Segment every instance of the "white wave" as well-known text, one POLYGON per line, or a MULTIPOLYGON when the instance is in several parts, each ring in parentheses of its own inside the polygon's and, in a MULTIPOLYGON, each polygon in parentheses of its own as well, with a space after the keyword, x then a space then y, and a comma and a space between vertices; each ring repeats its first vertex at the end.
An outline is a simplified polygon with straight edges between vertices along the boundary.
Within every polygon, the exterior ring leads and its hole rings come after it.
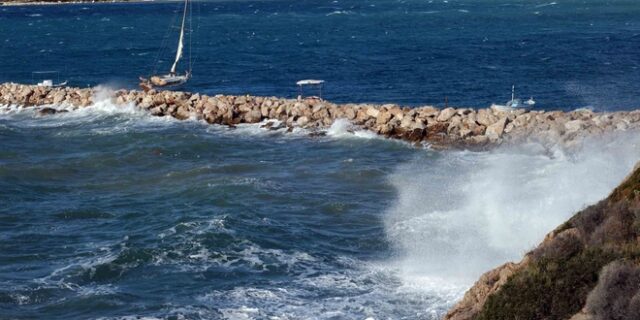
POLYGON ((260 315, 260 310, 256 308, 251 308, 246 306, 242 306, 238 308, 225 308, 221 309, 224 319, 233 320, 249 320, 256 319, 255 317, 260 315))
MULTIPOLYGON (((205 239, 207 234, 225 234, 234 237, 235 231, 226 227, 227 216, 223 215, 206 220, 201 220, 182 222, 159 233, 158 237, 169 246, 153 255, 152 261, 153 265, 171 265, 183 271, 204 271, 212 267, 222 267, 230 269, 243 268, 249 268, 258 272, 268 271, 272 268, 283 268, 301 273, 310 273, 316 259, 307 253, 294 250, 268 249, 247 240, 243 240, 229 247, 222 247, 218 248, 208 246, 205 239)), ((259 221, 265 224, 269 223, 268 219, 259 221)))
POLYGON ((352 138, 373 139, 380 138, 382 137, 373 132, 367 130, 363 130, 354 125, 346 119, 336 119, 327 131, 327 136, 335 138, 352 138))
POLYGON ((267 137, 290 138, 298 138, 308 136, 312 131, 303 128, 295 127, 290 132, 287 126, 281 126, 282 122, 274 119, 266 119, 259 123, 247 124, 248 123, 239 124, 234 127, 228 127, 230 126, 216 124, 210 125, 206 128, 206 132, 231 136, 250 137, 267 137), (271 128, 264 127, 268 123, 274 123, 271 128))
POLYGON ((536 7, 534 8, 540 8, 544 7, 557 5, 557 2, 549 2, 551 3, 546 3, 534 6, 536 7))
POLYGON ((386 211, 385 226, 388 237, 397 250, 398 258, 392 262, 401 270, 404 281, 411 283, 423 278, 437 277, 470 284, 482 273, 508 261, 519 261, 522 255, 539 243, 546 234, 581 209, 605 197, 625 176, 640 158, 640 136, 631 134, 619 134, 586 141, 582 149, 569 152, 557 149, 549 152, 535 145, 506 148, 487 153, 459 152, 447 152, 436 157, 424 157, 399 167, 389 180, 398 192, 397 201, 386 211))
POLYGON ((84 124, 96 124, 81 130, 60 130, 59 135, 67 136, 77 134, 85 134, 89 131, 95 134, 104 135, 119 133, 139 129, 152 129, 158 127, 162 128, 180 122, 172 117, 157 117, 131 103, 123 104, 117 104, 113 102, 114 91, 107 87, 99 86, 94 89, 93 103, 86 107, 75 107, 69 104, 51 105, 45 105, 37 107, 25 107, 12 105, 8 106, 0 106, 0 120, 11 120, 11 125, 27 128, 55 128, 74 127, 84 124), (51 115, 39 115, 38 111, 43 108, 53 108, 58 112, 51 115), (109 123, 109 125, 103 125, 106 119, 116 119, 115 123, 109 123))
POLYGON ((200 221, 195 221, 181 222, 174 226, 158 234, 159 239, 163 239, 166 237, 175 235, 179 233, 185 233, 191 235, 198 235, 205 234, 209 232, 217 232, 232 233, 233 231, 226 228, 225 225, 226 216, 222 216, 200 221))
POLYGON ((396 270, 370 265, 367 262, 352 260, 347 268, 340 269, 320 265, 326 262, 319 261, 314 264, 322 271, 298 277, 292 281, 270 283, 269 287, 238 287, 228 290, 215 290, 197 298, 205 305, 213 304, 222 306, 221 311, 229 318, 248 316, 254 319, 380 319, 392 314, 398 318, 439 319, 444 313, 464 292, 464 288, 454 287, 444 282, 421 283, 421 287, 403 286, 395 275, 396 270))
POLYGON ((429 11, 425 11, 415 12, 418 14, 426 14, 424 15, 430 14, 428 15, 432 14, 436 14, 441 12, 442 11, 435 10, 431 10, 429 11))
POLYGON ((326 16, 341 15, 349 15, 353 14, 353 12, 348 10, 336 10, 330 13, 326 14, 326 16))

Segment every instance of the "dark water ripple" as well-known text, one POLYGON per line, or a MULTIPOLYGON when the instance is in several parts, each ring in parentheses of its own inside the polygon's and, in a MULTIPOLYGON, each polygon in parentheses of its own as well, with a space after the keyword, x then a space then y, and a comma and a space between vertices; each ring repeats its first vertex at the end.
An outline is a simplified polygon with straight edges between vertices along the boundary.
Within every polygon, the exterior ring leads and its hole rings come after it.
POLYGON ((144 315, 155 317, 218 318, 284 316, 309 318, 332 309, 339 315, 361 316, 382 311, 372 302, 386 291, 402 284, 391 275, 367 270, 366 264, 385 259, 390 253, 380 214, 396 194, 386 181, 396 162, 413 157, 416 151, 400 143, 352 139, 310 138, 303 135, 278 135, 250 126, 234 130, 191 122, 180 122, 141 115, 106 114, 98 111, 39 119, 31 114, 9 114, 0 119, 4 139, 0 170, 0 262, 0 303, 9 317, 86 318, 144 315), (350 308, 352 299, 361 300, 369 309, 350 308))

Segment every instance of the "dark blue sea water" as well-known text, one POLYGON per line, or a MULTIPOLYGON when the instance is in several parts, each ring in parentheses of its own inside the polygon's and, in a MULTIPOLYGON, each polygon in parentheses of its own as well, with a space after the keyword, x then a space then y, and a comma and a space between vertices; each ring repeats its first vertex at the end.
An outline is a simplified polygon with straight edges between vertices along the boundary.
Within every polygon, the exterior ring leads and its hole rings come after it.
POLYGON ((193 120, 183 121, 151 116, 130 106, 116 106, 105 100, 85 109, 41 118, 31 109, 0 106, 0 319, 378 319, 438 319, 457 300, 480 273, 508 260, 516 260, 575 211, 605 196, 626 175, 640 156, 640 141, 637 134, 624 134, 593 140, 577 151, 544 150, 534 145, 483 153, 453 151, 437 152, 379 138, 362 131, 351 133, 346 122, 335 123, 325 137, 310 137, 304 130, 291 133, 269 131, 252 124, 232 129, 193 120))
MULTIPOLYGON (((193 79, 185 89, 199 92, 291 96, 297 93, 294 82, 301 79, 316 78, 327 80, 325 97, 336 102, 392 102, 411 105, 428 104, 444 105, 445 96, 452 105, 482 107, 509 100, 511 86, 516 84, 518 96, 536 98, 539 108, 575 108, 589 106, 603 110, 639 107, 640 74, 640 2, 633 0, 459 0, 441 1, 413 0, 393 1, 387 0, 277 1, 216 1, 196 3, 193 7, 192 29, 193 79)), ((162 51, 160 70, 168 71, 177 40, 177 28, 167 30, 170 25, 177 26, 181 2, 165 3, 6 7, 0 9, 0 81, 31 81, 31 71, 58 70, 75 85, 82 86, 109 83, 119 86, 136 87, 138 76, 148 74, 155 69, 157 53, 162 51)))
MULTIPOLYGON (((46 117, 16 106, 0 106, 0 319, 439 319, 481 273, 508 260, 516 260, 574 212, 604 197, 640 159, 640 137, 629 132, 586 141, 583 148, 568 151, 527 145, 499 149, 491 152, 435 151, 379 138, 338 121, 324 137, 311 137, 303 130, 287 133, 244 124, 234 129, 199 122, 153 117, 130 106, 115 106, 101 93, 92 107, 46 117)), ((638 97, 639 6, 634 2, 451 1, 447 2, 410 1, 330 2, 309 1, 213 2, 199 3, 197 42, 194 77, 186 89, 210 93, 295 94, 294 80, 313 77, 327 80, 326 97, 338 101, 391 101, 412 104, 439 103, 446 94, 451 103, 479 106, 507 99, 512 82, 538 99, 541 108, 549 105, 630 108, 638 97)), ((16 7, 0 7, 0 81, 30 81, 32 70, 60 70, 75 85, 135 86, 137 75, 148 72, 178 3, 151 3, 16 7)))

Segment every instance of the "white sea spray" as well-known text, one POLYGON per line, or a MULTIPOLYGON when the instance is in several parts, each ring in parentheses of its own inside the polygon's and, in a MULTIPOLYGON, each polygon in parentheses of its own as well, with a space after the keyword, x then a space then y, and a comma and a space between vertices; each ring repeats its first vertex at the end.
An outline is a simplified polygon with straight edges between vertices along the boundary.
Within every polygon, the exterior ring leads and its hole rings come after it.
POLYGON ((398 193, 396 201, 385 213, 385 226, 388 237, 397 252, 391 264, 397 267, 408 284, 427 278, 442 278, 469 285, 482 273, 508 261, 517 261, 542 240, 544 236, 579 210, 604 198, 628 173, 640 157, 640 136, 629 134, 618 134, 599 138, 588 139, 580 150, 546 150, 535 145, 525 145, 500 149, 485 153, 461 152, 445 152, 437 160, 420 158, 399 167, 389 180, 398 193))

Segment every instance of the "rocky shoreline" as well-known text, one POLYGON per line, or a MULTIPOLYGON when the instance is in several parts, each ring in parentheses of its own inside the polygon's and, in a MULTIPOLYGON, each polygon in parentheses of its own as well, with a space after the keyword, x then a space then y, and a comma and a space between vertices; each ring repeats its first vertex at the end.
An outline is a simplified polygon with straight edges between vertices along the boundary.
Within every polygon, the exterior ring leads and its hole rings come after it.
POLYGON ((431 106, 415 107, 404 107, 393 104, 336 104, 315 98, 291 99, 272 97, 216 95, 212 96, 176 91, 152 91, 124 90, 111 91, 105 95, 102 88, 43 87, 10 83, 0 84, 0 105, 13 105, 39 109, 38 114, 45 115, 89 106, 100 99, 109 99, 118 106, 131 104, 156 116, 170 116, 180 120, 197 119, 213 124, 232 126, 245 123, 264 123, 263 128, 272 130, 283 129, 291 131, 295 128, 304 128, 315 134, 322 134, 338 119, 346 119, 358 128, 371 131, 389 138, 402 140, 416 144, 427 144, 435 148, 456 148, 483 149, 511 142, 537 142, 547 146, 558 144, 570 147, 579 144, 584 137, 617 131, 636 130, 640 127, 640 110, 599 113, 584 109, 567 112, 559 111, 528 111, 521 109, 507 109, 495 106, 486 109, 452 108, 439 109, 431 106))

